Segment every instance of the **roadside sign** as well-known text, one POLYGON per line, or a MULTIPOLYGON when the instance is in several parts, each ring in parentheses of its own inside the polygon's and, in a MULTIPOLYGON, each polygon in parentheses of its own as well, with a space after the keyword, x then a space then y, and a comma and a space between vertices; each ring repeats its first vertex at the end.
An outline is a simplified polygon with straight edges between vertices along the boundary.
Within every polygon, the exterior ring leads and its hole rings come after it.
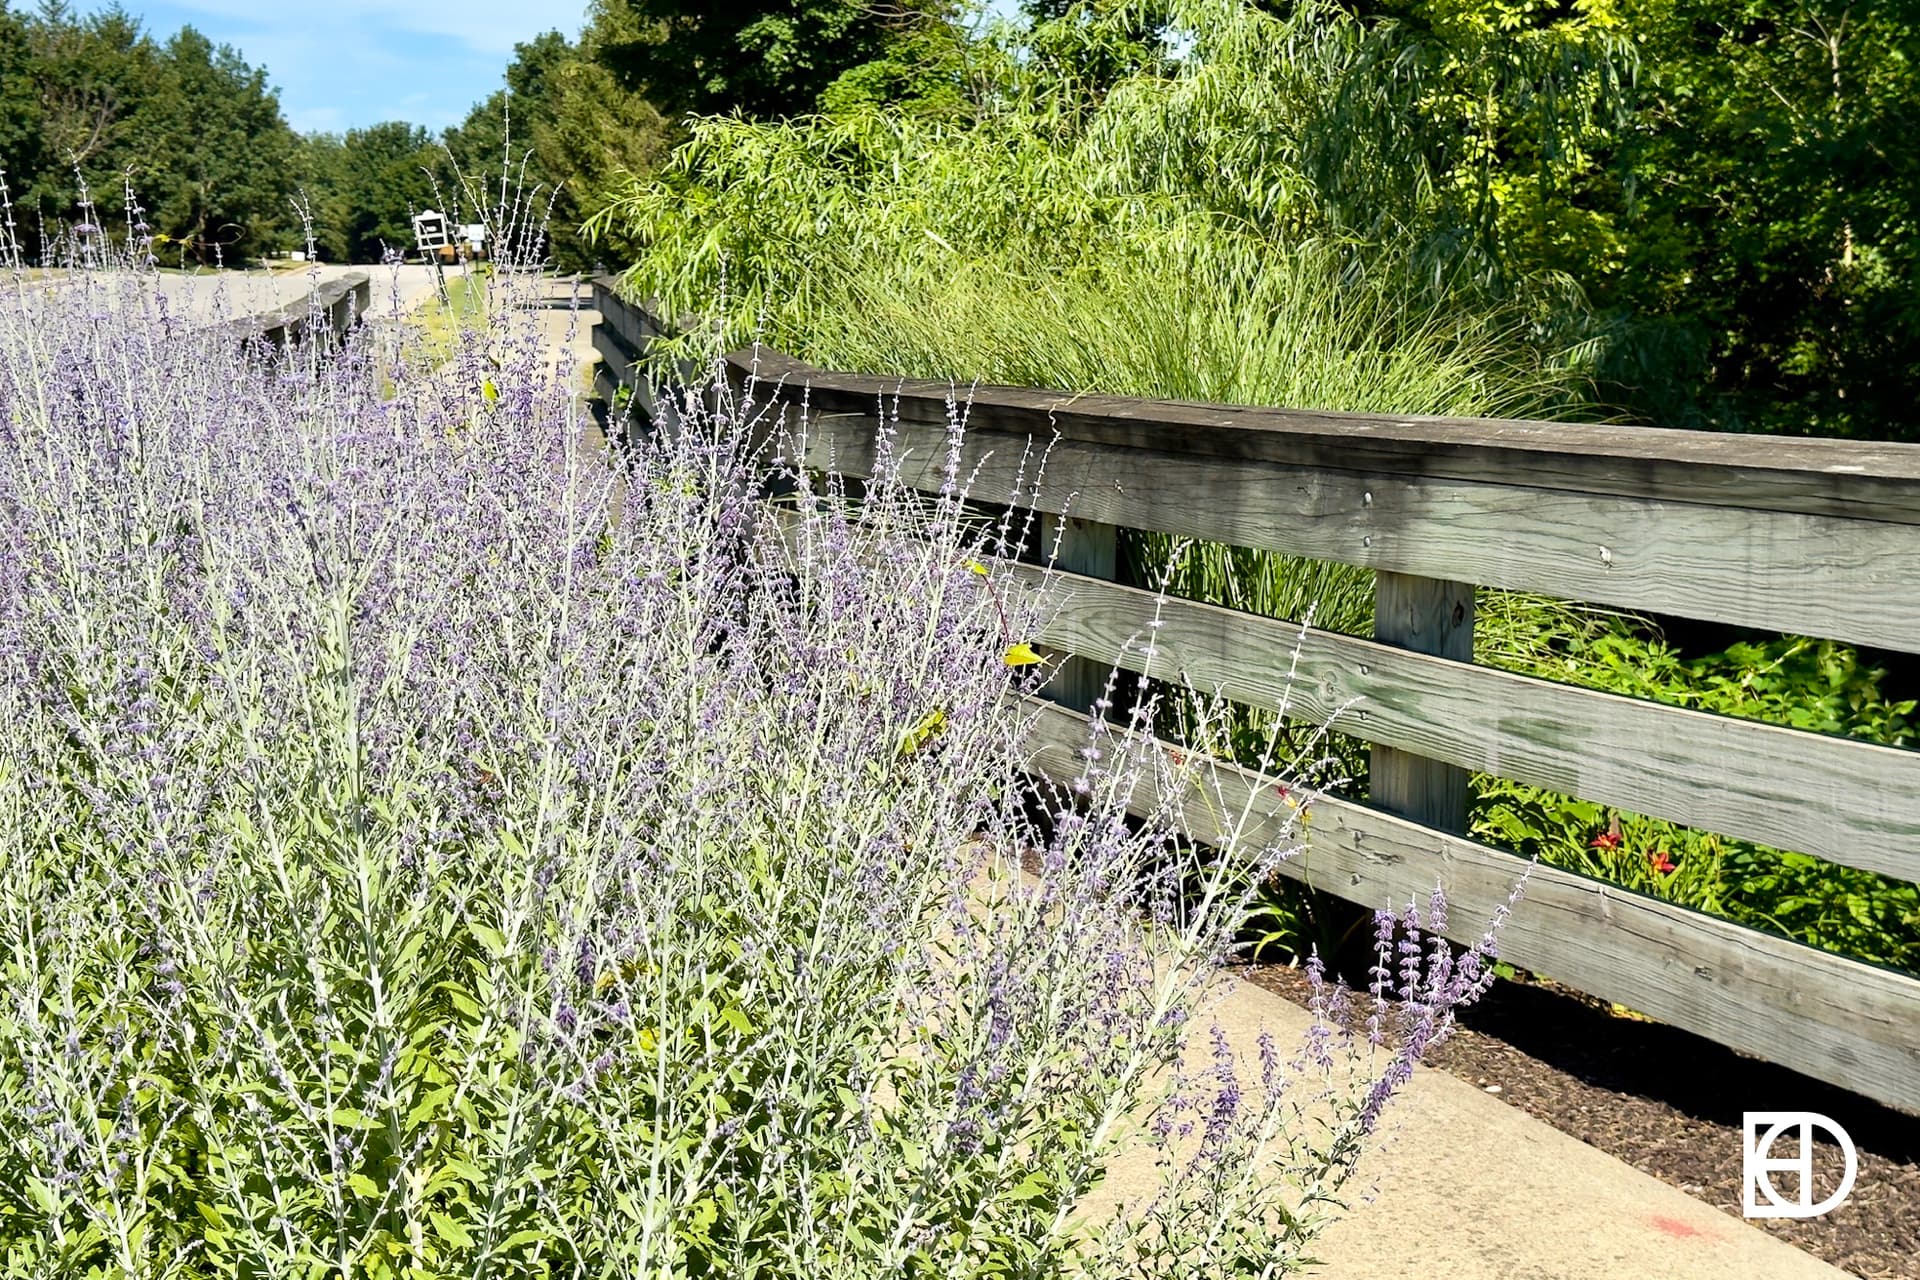
POLYGON ((418 247, 423 253, 448 246, 450 242, 448 220, 442 213, 432 210, 426 210, 414 216, 412 220, 418 247))

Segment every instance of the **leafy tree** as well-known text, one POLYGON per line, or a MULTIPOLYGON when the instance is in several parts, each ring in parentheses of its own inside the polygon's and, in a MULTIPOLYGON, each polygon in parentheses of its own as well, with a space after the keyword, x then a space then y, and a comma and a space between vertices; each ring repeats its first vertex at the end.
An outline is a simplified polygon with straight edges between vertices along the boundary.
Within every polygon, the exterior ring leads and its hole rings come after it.
POLYGON ((552 175, 557 186, 551 211, 552 249, 555 261, 569 268, 586 268, 605 252, 589 246, 582 233, 582 226, 604 203, 623 175, 648 171, 662 159, 672 136, 667 123, 653 104, 624 86, 598 56, 605 43, 622 38, 620 15, 605 4, 596 6, 573 57, 558 63, 547 82, 548 115, 534 123, 532 143, 545 171, 552 175))
MULTIPOLYGON (((1564 342, 1587 340, 1602 353, 1599 392, 1604 399, 1658 423, 1863 435, 1909 435, 1905 408, 1920 390, 1920 152, 1892 143, 1920 126, 1920 0, 1352 0, 1343 6, 1370 24, 1385 77, 1355 79, 1350 123, 1308 169, 1343 224, 1368 237, 1395 223, 1425 240, 1430 270, 1505 297, 1559 278, 1573 291, 1541 309, 1539 323, 1564 342), (1372 163, 1373 140, 1399 134, 1412 166, 1372 163)), ((1298 12, 1308 0, 1264 0, 1266 7, 1298 12)))
POLYGON ((0 166, 7 170, 19 234, 30 253, 81 216, 79 202, 83 186, 96 202, 93 217, 115 223, 121 211, 123 182, 131 185, 163 247, 189 260, 242 259, 285 243, 292 225, 288 195, 293 139, 262 69, 250 66, 231 47, 215 46, 193 28, 183 28, 162 46, 143 32, 136 20, 117 7, 81 17, 60 0, 51 0, 29 15, 0 8, 0 166))
POLYGON ((294 136, 280 113, 276 94, 267 86, 265 69, 249 66, 231 46, 216 46, 189 26, 172 37, 164 47, 161 79, 142 109, 146 158, 135 172, 135 181, 150 208, 150 219, 159 236, 195 261, 237 260, 283 246, 288 237, 294 136))
POLYGON ((600 55, 627 87, 640 91, 667 117, 738 113, 751 118, 781 117, 815 111, 828 88, 848 70, 886 59, 891 48, 932 24, 952 18, 952 8, 942 0, 769 0, 724 7, 684 0, 608 0, 626 11, 632 34, 602 47, 600 55))
POLYGON ((668 130, 658 111, 641 96, 623 87, 596 55, 606 42, 632 34, 619 26, 625 14, 600 5, 577 45, 551 31, 518 46, 506 73, 506 87, 476 105, 461 125, 448 131, 445 141, 466 206, 485 210, 488 222, 517 228, 522 236, 546 223, 550 256, 563 267, 590 266, 596 255, 580 240, 579 229, 620 173, 648 169, 665 148, 668 130))
POLYGON ((76 176, 111 207, 118 208, 121 180, 141 156, 140 139, 152 117, 141 110, 161 76, 160 51, 126 12, 116 7, 78 19, 64 3, 46 3, 27 23, 31 80, 37 91, 38 165, 18 194, 28 246, 78 216, 76 176))
POLYGON ((1914 438, 1910 407, 1920 392, 1920 153, 1909 142, 1920 128, 1920 5, 1913 0, 1637 0, 1633 23, 1656 57, 1635 174, 1647 209, 1634 237, 1622 298, 1695 342, 1703 357, 1707 420, 1729 426, 1914 438))
MULTIPOLYGON (((506 86, 475 105, 460 124, 447 130, 443 142, 459 172, 473 176, 489 171, 497 176, 505 158, 517 168, 528 158, 532 125, 551 118, 554 84, 561 66, 577 56, 571 43, 558 31, 549 31, 528 42, 518 43, 505 74, 506 86)), ((551 184, 553 176, 538 168, 528 175, 533 182, 551 184)))
POLYGON ((461 124, 447 130, 443 138, 450 173, 444 197, 474 219, 521 237, 544 220, 571 168, 570 157, 541 142, 553 120, 562 68, 579 60, 573 45, 556 30, 515 46, 515 57, 505 71, 506 86, 475 105, 461 124))
POLYGON ((411 251, 414 245, 412 215, 443 202, 444 190, 436 181, 444 154, 424 127, 396 121, 346 131, 335 153, 327 146, 320 154, 333 163, 332 186, 318 209, 326 222, 338 228, 343 256, 353 262, 379 262, 387 250, 411 251))
POLYGON ((1082 112, 1098 104, 1108 91, 1128 78, 1168 63, 1170 29, 1176 25, 1178 7, 1164 0, 1027 0, 1023 7, 1029 21, 1022 57, 1033 64, 1025 83, 1042 88, 1042 98, 1027 105, 1057 114, 1082 112))
POLYGON ((0 164, 9 188, 16 199, 29 188, 47 165, 40 95, 36 82, 32 32, 27 22, 0 1, 0 164))
POLYGON ((292 155, 293 199, 301 217, 301 233, 311 232, 313 250, 325 261, 340 262, 349 261, 347 230, 347 159, 345 141, 342 134, 317 132, 298 137, 292 155))

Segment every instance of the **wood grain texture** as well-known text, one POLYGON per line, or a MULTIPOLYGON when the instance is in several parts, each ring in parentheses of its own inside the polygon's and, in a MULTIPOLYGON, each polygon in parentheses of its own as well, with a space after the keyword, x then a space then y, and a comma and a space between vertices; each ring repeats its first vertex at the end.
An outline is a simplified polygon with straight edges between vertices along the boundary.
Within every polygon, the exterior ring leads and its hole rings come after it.
MULTIPOLYGON (((1546 594, 1564 598, 1920 652, 1920 527, 1830 517, 1613 497, 1512 485, 1394 476, 1172 454, 970 430, 960 443, 960 465, 974 496, 1098 522, 1281 551, 1394 572, 1546 594)), ((875 455, 875 422, 869 418, 815 414, 806 425, 808 465, 857 475, 870 473, 875 455)), ((943 484, 949 444, 944 430, 902 425, 893 444, 907 482, 932 490, 943 484)))
POLYGON ((825 371, 778 354, 758 353, 761 378, 806 388, 820 412, 873 414, 881 403, 902 422, 936 426, 946 420, 948 402, 959 398, 975 428, 1222 459, 1255 460, 1438 479, 1459 479, 1636 498, 1920 524, 1920 445, 1533 421, 1371 415, 1140 399, 999 386, 955 386, 944 382, 825 371))
MULTIPOLYGON (((1471 584, 1385 572, 1376 575, 1374 636, 1377 642, 1394 648, 1461 662, 1473 661, 1474 588, 1471 584)), ((1387 811, 1440 830, 1461 833, 1469 831, 1470 779, 1466 769, 1388 744, 1374 744, 1369 765, 1369 793, 1374 803, 1387 811)))
POLYGON ((1042 640, 1100 663, 1153 674, 1314 723, 1328 723, 1361 739, 1610 805, 1907 879, 1920 881, 1920 753, 1742 720, 1549 682, 1192 601, 1160 598, 1153 592, 1006 563, 993 572, 1026 593, 1041 592, 1042 640))
MULTIPOLYGON (((1745 1052, 1749 1052, 1910 1112, 1920 1113, 1920 981, 1538 864, 1499 941, 1501 958, 1745 1052)), ((1281 866, 1284 874, 1367 907, 1425 899, 1437 883, 1447 891, 1450 939, 1475 942, 1528 867, 1514 856, 1354 803, 1328 798, 1311 801, 1302 851, 1281 866)), ((1219 812, 1250 813, 1238 837, 1259 844, 1300 844, 1292 813, 1260 778, 1224 764, 1213 774, 1219 790, 1193 786, 1181 798, 1182 824, 1195 839, 1219 845, 1229 837, 1219 812)), ((1029 698, 1028 768, 1061 784, 1078 776, 1087 735, 1085 718, 1029 698)), ((1131 798, 1135 812, 1148 814, 1162 800, 1161 783, 1150 774, 1131 798)))
MULTIPOLYGON (((1051 557, 1055 568, 1095 579, 1113 580, 1118 568, 1118 530, 1113 526, 1048 514, 1042 518, 1039 532, 1040 554, 1051 557)), ((1048 653, 1044 656, 1058 661, 1045 689, 1048 696, 1063 706, 1085 713, 1103 696, 1111 664, 1101 664, 1067 653, 1048 653)))

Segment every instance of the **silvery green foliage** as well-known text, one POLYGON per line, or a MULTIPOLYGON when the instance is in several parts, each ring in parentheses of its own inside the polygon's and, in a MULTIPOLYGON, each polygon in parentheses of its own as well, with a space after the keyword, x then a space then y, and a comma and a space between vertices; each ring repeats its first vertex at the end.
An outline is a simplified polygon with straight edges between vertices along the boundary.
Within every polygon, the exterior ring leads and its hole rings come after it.
POLYGON ((164 315, 138 276, 80 276, 53 289, 17 273, 0 304, 0 935, 0 1269, 10 1276, 960 1276, 1276 1274, 1300 1258, 1392 1088, 1485 977, 1482 951, 1455 957, 1384 916, 1376 1035, 1353 1035, 1329 986, 1323 1026, 1299 1050, 1183 1066, 1184 1045, 1209 1046, 1205 996, 1256 885, 1287 849, 1247 844, 1203 855, 1173 839, 1174 807, 1126 821, 1126 800, 1152 771, 1192 771, 1117 726, 1089 739, 1081 783, 1034 804, 1021 774, 1025 670, 1003 661, 1034 621, 990 569, 1005 533, 965 518, 966 476, 925 497, 882 474, 853 509, 834 485, 797 475, 790 525, 760 517, 763 407, 714 387, 683 397, 683 429, 610 455, 534 343, 503 322, 430 376, 358 342, 337 353, 248 351, 164 315), (1163 1172, 1159 1197, 1112 1223, 1084 1211, 1106 1172, 1130 1150, 1163 1172))

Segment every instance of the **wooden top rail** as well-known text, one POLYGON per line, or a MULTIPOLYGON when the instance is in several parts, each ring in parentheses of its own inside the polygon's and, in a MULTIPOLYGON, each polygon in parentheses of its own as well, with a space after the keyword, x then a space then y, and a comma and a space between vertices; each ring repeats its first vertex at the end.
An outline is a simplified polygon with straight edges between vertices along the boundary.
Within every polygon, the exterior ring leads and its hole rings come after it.
POLYGON ((943 433, 955 395, 966 401, 965 465, 987 490, 1012 491, 1031 478, 1032 462, 1007 446, 1009 437, 1046 446, 1048 483, 1029 505, 1100 522, 1281 551, 1395 572, 1545 594, 1570 599, 1920 653, 1920 446, 1501 421, 1367 417, 1096 397, 991 387, 956 390, 945 384, 825 372, 771 352, 731 356, 736 375, 805 385, 814 414, 873 416, 883 402, 903 428, 903 449, 934 469, 946 458, 931 433, 943 433))
POLYGON ((1504 483, 1545 490, 1920 525, 1920 445, 1521 420, 1372 415, 1119 397, 827 371, 770 350, 745 350, 728 357, 734 369, 769 383, 805 384, 817 413, 873 415, 882 402, 901 423, 944 428, 949 404, 961 400, 973 429, 1224 460, 1266 462, 1436 480, 1504 483))
POLYGON ((309 335, 309 328, 317 319, 323 335, 334 338, 343 336, 353 321, 368 310, 371 297, 371 279, 367 273, 355 271, 321 282, 309 293, 270 310, 225 321, 219 328, 233 337, 241 339, 262 338, 275 347, 284 347, 293 339, 309 335))

